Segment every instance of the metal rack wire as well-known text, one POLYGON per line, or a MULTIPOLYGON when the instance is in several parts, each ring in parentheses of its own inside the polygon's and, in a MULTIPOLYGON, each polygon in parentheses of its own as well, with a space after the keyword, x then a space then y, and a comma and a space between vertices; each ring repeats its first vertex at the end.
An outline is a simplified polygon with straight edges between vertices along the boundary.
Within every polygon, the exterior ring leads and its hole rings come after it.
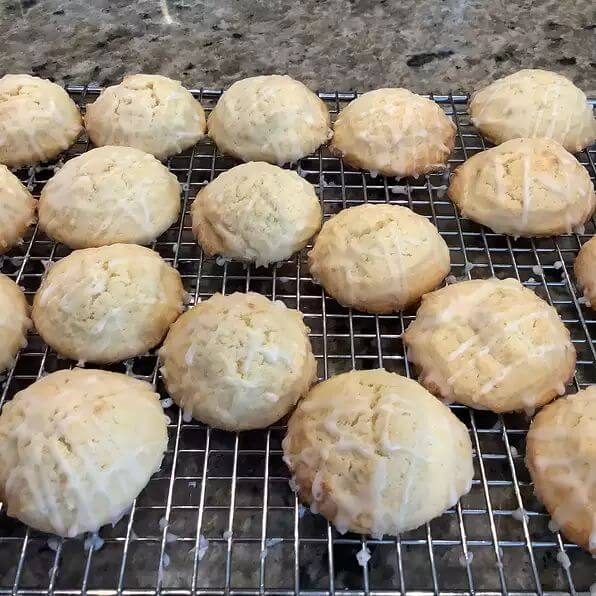
MULTIPOLYGON (((34 531, 7 517, 0 502, 0 594, 287 594, 330 595, 339 592, 352 595, 401 594, 534 594, 587 593, 596 578, 596 561, 556 532, 534 495, 523 460, 527 419, 520 415, 500 416, 453 405, 453 410, 469 427, 475 452, 475 480, 471 491, 456 507, 424 527, 397 537, 375 540, 350 534, 341 536, 321 518, 302 508, 288 486, 288 473, 281 459, 282 424, 263 431, 232 435, 184 420, 175 406, 165 410, 170 417, 168 450, 163 464, 121 522, 101 530, 102 548, 85 548, 82 539, 59 540, 34 531), (370 561, 362 568, 354 556, 364 545, 371 551, 370 561)), ((595 221, 589 222, 584 232, 556 238, 514 241, 459 217, 445 195, 447 179, 443 174, 398 181, 356 172, 324 150, 292 166, 317 188, 326 216, 363 201, 402 204, 431 219, 450 246, 452 272, 457 278, 516 277, 556 307, 569 329, 579 357, 571 391, 596 383, 596 313, 581 304, 571 271, 579 246, 595 233, 595 221)), ((304 311, 322 378, 353 368, 382 367, 411 376, 400 335, 414 317, 414 309, 388 316, 368 315, 340 307, 310 278, 304 253, 273 268, 255 268, 205 257, 192 237, 189 212, 197 190, 236 162, 219 154, 208 140, 186 153, 169 159, 168 165, 183 185, 183 213, 178 223, 156 241, 152 247, 177 267, 191 296, 204 299, 216 292, 255 290, 304 311)), ((22 245, 0 260, 0 271, 15 279, 32 298, 47 264, 67 254, 67 248, 54 244, 35 228, 22 245)), ((0 405, 43 374, 74 364, 59 358, 34 334, 0 384, 0 405)), ((457 143, 449 165, 455 166, 486 146, 469 122, 466 96, 433 96, 457 125, 457 143)), ((149 354, 108 368, 155 382, 164 397, 155 354, 149 354)), ((36 195, 54 172, 52 164, 18 172, 36 195)), ((320 93, 334 114, 355 96, 351 93, 320 93)), ((69 91, 83 109, 101 90, 70 86, 69 91)), ((205 89, 192 91, 209 110, 221 92, 205 89)), ((578 156, 594 179, 596 147, 578 156)), ((86 150, 89 144, 83 139, 66 153, 65 160, 86 150)))

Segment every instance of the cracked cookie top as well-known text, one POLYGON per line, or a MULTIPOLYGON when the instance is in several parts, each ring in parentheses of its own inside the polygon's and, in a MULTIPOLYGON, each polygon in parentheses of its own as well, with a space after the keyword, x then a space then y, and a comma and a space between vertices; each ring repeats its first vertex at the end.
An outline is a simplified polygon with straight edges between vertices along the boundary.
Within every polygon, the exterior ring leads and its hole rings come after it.
POLYGON ((52 159, 75 142, 82 129, 82 120, 78 108, 63 88, 51 81, 23 74, 8 74, 0 79, 0 162, 10 167, 17 167, 34 164, 52 159))
POLYGON ((447 401, 456 401, 474 408, 502 412, 524 410, 531 412, 565 392, 565 386, 575 370, 576 353, 568 331, 555 309, 515 279, 492 279, 461 281, 425 295, 414 320, 403 335, 409 359, 418 368, 420 383, 447 401))
POLYGON ((179 273, 152 250, 134 244, 115 244, 108 246, 77 250, 52 265, 35 296, 32 315, 35 326, 42 338, 61 355, 84 362, 110 363, 144 353, 161 341, 171 324, 183 311, 185 294, 179 273))
POLYGON ((449 249, 436 228, 424 217, 405 207, 385 204, 366 204, 343 210, 325 222, 309 256, 310 271, 314 278, 318 279, 328 293, 343 305, 374 313, 386 313, 399 310, 417 301, 423 294, 436 288, 448 273, 450 268, 449 249))
POLYGON ((473 476, 472 448, 467 429, 450 410, 415 381, 382 369, 353 371, 335 376, 315 386, 301 401, 288 423, 288 431, 283 443, 284 459, 293 476, 292 486, 296 489, 301 499, 309 504, 313 512, 320 512, 342 533, 349 531, 369 533, 378 539, 385 534, 394 535, 417 527, 442 513, 470 490, 473 476))
POLYGON ((39 225, 50 237, 63 243, 71 248, 85 248, 117 243, 129 243, 148 244, 173 224, 180 210, 180 186, 176 177, 152 155, 131 147, 106 146, 94 149, 70 160, 49 180, 42 190, 39 203, 39 225))
POLYGON ((154 155, 159 159, 164 159, 192 146, 204 136, 206 125, 205 114, 199 102, 178 82, 159 75, 138 74, 125 77, 120 84, 106 88, 94 102, 88 105, 85 117, 85 125, 90 138, 95 145, 117 145, 134 147, 154 155))

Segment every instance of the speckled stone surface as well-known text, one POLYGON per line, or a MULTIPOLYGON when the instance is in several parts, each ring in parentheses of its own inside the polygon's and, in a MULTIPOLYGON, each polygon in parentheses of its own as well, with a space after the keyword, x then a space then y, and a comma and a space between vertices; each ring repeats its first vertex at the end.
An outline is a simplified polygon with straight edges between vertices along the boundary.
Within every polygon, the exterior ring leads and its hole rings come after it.
POLYGON ((404 86, 418 92, 470 91, 494 79, 524 67, 537 67, 555 70, 570 77, 591 96, 596 95, 594 40, 594 9, 591 0, 529 2, 525 0, 251 0, 166 0, 116 1, 8 0, 0 3, 0 35, 3 41, 0 63, 1 72, 28 72, 64 83, 116 83, 127 73, 142 72, 159 73, 180 79, 186 87, 220 87, 246 76, 284 71, 317 90, 366 90, 382 86, 404 86))

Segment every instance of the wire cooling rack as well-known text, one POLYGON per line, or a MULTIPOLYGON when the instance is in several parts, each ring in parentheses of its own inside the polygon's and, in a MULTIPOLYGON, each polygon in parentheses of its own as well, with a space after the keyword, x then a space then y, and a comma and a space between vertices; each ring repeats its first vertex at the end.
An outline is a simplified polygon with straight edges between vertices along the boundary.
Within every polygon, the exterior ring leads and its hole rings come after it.
MULTIPOLYGON (((120 523, 100 530, 102 542, 79 539, 62 540, 34 531, 7 517, 0 502, 0 594, 266 594, 483 594, 587 594, 596 578, 596 562, 578 547, 564 541, 535 497, 523 460, 528 419, 521 415, 501 416, 453 405, 452 410, 469 428, 475 452, 475 477, 472 489, 455 508, 425 526, 395 538, 376 540, 351 534, 340 536, 325 520, 302 507, 288 485, 288 472, 282 461, 283 424, 264 431, 230 434, 185 421, 176 407, 169 407, 169 446, 163 464, 120 523), (370 561, 362 567, 355 556, 365 546, 371 553, 370 561)), ((577 370, 570 392, 596 382, 596 314, 583 305, 572 276, 572 264, 580 246, 595 233, 595 221, 590 221, 583 232, 551 239, 512 240, 459 217, 445 196, 446 174, 398 181, 355 171, 324 150, 292 166, 316 187, 326 216, 363 201, 402 204, 429 218, 437 226, 450 248, 453 275, 459 278, 514 277, 555 306, 570 331, 578 354, 577 370)), ((309 327, 321 379, 347 370, 379 367, 412 376, 400 336, 414 316, 415 309, 388 316, 372 316, 340 307, 310 278, 304 254, 270 268, 253 268, 204 256, 191 234, 190 207, 198 189, 237 162, 221 156, 207 139, 185 154, 170 158, 168 165, 184 187, 182 219, 155 242, 153 248, 180 271, 186 288, 196 301, 218 292, 257 291, 301 310, 309 327)), ((31 299, 40 282, 45 266, 69 253, 65 247, 53 243, 36 228, 21 245, 2 259, 0 270, 17 281, 31 299)), ((75 364, 60 358, 34 334, 0 385, 0 405, 43 374, 75 364)), ((466 96, 433 96, 457 125, 456 148, 449 163, 452 168, 486 146, 469 122, 466 96)), ((109 367, 156 383, 164 398, 155 353, 109 367)), ((18 172, 36 196, 54 171, 54 164, 18 172)), ((321 93, 334 115, 355 96, 351 93, 321 93)), ((83 109, 101 90, 73 86, 68 90, 83 109)), ((209 110, 221 93, 215 90, 192 91, 209 110)), ((595 147, 578 156, 594 178, 595 147)), ((65 154, 64 160, 85 151, 89 145, 84 138, 65 154)))

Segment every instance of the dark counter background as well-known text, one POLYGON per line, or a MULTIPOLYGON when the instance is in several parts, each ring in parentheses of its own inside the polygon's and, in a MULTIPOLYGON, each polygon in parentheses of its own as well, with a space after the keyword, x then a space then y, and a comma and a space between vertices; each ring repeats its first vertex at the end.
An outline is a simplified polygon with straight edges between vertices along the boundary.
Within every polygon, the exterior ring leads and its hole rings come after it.
POLYGON ((117 83, 124 74, 138 72, 159 73, 179 79, 188 87, 220 87, 246 76, 263 73, 288 73, 317 90, 367 90, 382 86, 403 86, 418 92, 470 91, 494 79, 524 67, 537 67, 555 70, 570 77, 590 95, 596 95, 595 17, 595 6, 590 0, 533 2, 529 1, 429 0, 303 0, 213 0, 209 1, 173 0, 116 1, 0 0, 1 73, 27 72, 65 83, 117 83))

